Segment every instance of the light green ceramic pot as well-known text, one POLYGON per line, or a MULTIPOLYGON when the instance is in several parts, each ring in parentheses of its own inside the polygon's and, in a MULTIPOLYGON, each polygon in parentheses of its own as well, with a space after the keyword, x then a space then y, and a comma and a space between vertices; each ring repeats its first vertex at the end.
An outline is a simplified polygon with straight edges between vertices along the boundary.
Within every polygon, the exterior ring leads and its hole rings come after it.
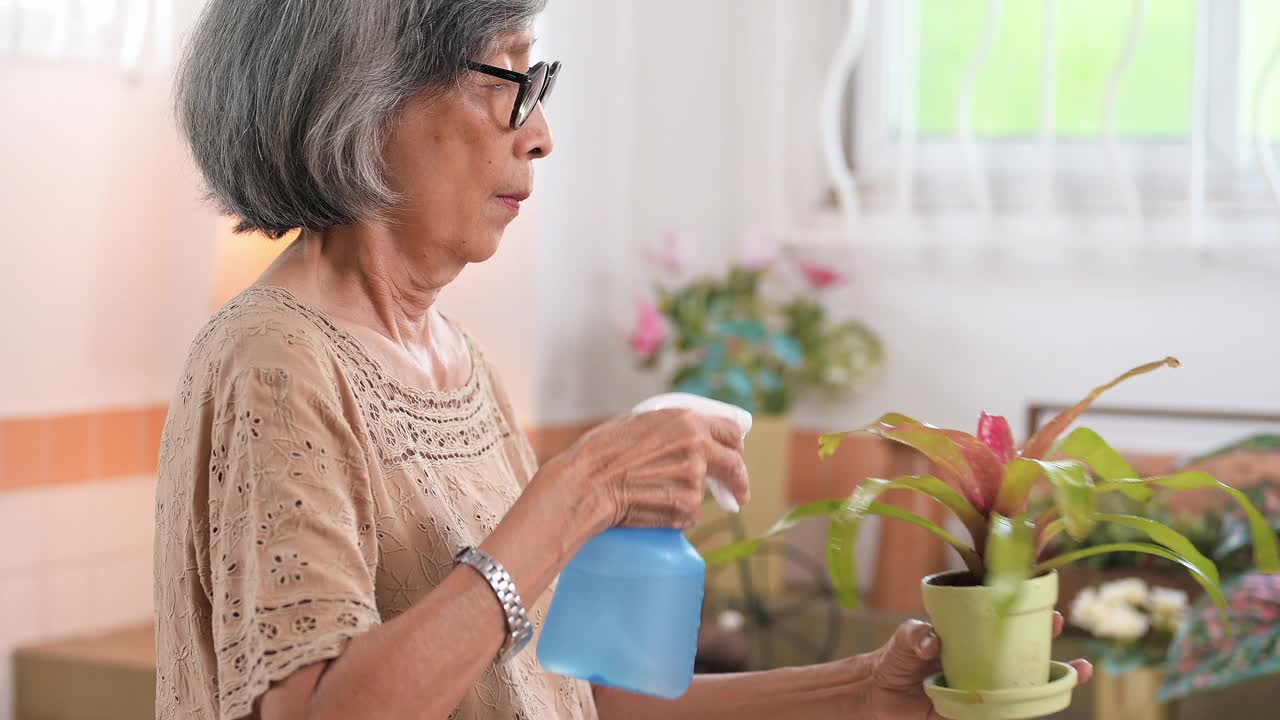
POLYGON ((997 690, 1038 687, 1049 682, 1054 607, 1058 593, 1058 575, 1053 572, 1026 581, 1004 622, 998 624, 991 590, 979 583, 975 585, 966 571, 933 574, 922 581, 923 601, 942 643, 942 664, 946 687, 958 690, 997 690))

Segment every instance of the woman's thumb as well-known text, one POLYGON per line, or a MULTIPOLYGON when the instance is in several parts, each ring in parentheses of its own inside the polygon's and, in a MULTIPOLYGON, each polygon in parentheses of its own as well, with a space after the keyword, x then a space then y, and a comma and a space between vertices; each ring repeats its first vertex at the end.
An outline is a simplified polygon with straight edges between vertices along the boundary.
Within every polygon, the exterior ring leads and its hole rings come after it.
POLYGON ((883 649, 880 659, 875 670, 878 684, 884 687, 907 688, 914 687, 937 670, 940 643, 931 625, 915 620, 910 620, 900 625, 893 637, 883 649))

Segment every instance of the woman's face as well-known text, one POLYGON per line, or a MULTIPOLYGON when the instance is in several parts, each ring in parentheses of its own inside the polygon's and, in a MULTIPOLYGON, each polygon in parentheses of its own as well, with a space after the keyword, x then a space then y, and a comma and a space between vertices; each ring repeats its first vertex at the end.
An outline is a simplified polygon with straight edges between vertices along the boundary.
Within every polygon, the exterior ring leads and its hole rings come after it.
MULTIPOLYGON (((484 261, 496 252, 505 227, 518 215, 521 202, 533 191, 533 160, 549 155, 554 142, 540 104, 520 129, 512 131, 509 122, 519 85, 471 70, 458 91, 430 98, 425 95, 409 100, 391 130, 384 152, 389 184, 404 200, 393 217, 410 237, 431 243, 422 254, 448 253, 463 263, 484 261)), ((521 72, 529 70, 532 33, 515 33, 503 37, 491 56, 471 60, 521 72)))

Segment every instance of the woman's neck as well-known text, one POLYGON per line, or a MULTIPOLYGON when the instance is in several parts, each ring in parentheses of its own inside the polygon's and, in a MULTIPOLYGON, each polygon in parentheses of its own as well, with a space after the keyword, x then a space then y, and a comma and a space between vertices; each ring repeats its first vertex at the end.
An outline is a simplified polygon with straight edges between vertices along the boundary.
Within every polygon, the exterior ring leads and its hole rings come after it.
POLYGON ((466 266, 440 243, 431 243, 377 226, 359 224, 315 232, 303 231, 259 279, 260 283, 284 287, 304 302, 325 313, 360 340, 399 381, 427 390, 446 390, 462 386, 474 371, 468 343, 434 308, 442 289, 466 266))
POLYGON ((443 288, 460 273, 464 263, 439 250, 423 249, 421 240, 415 242, 383 226, 361 223, 313 232, 304 230, 260 278, 261 283, 282 286, 335 318, 371 330, 414 355, 432 347, 432 331, 440 326, 432 311, 443 288))

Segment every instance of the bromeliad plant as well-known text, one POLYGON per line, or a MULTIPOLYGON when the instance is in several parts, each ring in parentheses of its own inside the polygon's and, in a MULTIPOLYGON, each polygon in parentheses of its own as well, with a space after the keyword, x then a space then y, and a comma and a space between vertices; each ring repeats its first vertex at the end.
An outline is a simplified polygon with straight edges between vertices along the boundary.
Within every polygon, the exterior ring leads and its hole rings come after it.
POLYGON ((1141 502, 1153 497, 1153 487, 1176 491, 1214 487, 1230 495, 1243 510, 1253 538, 1255 565, 1265 573, 1280 572, 1276 537, 1246 495, 1203 472, 1186 472, 1143 478, 1093 430, 1081 426, 1061 436, 1100 394, 1130 378, 1165 366, 1178 367, 1178 361, 1171 357, 1135 368, 1098 388, 1035 432, 1021 448, 1016 447, 1006 419, 982 413, 976 435, 932 426, 893 412, 858 430, 826 435, 820 439, 820 456, 831 456, 849 433, 867 433, 915 448, 933 462, 937 475, 910 475, 892 479, 866 478, 847 499, 824 500, 794 508, 762 536, 720 548, 706 555, 707 562, 724 563, 747 557, 769 537, 783 532, 805 518, 831 516, 826 558, 837 595, 846 608, 859 605, 855 545, 861 521, 870 514, 905 521, 930 531, 957 551, 974 583, 986 584, 997 598, 997 607, 1009 607, 1025 580, 1085 558, 1105 553, 1132 552, 1160 556, 1185 568, 1225 614, 1225 605, 1218 568, 1183 535, 1159 522, 1136 515, 1100 512, 1097 499, 1106 493, 1122 493, 1141 502), (903 489, 924 494, 954 513, 970 535, 968 542, 917 514, 876 500, 890 489, 903 489), (1082 540, 1100 523, 1120 525, 1142 533, 1151 542, 1119 542, 1054 553, 1048 543, 1065 531, 1073 539, 1082 540), (1053 489, 1053 505, 1037 515, 1026 509, 1033 484, 1046 480, 1053 489))

